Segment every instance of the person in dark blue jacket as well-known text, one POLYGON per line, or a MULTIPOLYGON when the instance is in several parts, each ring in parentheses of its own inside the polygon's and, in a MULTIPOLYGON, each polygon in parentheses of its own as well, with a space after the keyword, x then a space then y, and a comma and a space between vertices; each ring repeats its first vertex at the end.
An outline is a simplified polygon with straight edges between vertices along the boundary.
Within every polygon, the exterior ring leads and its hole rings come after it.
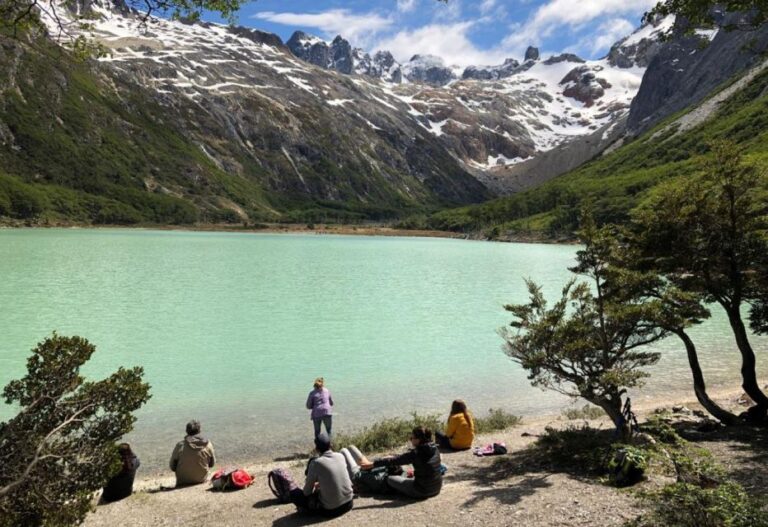
POLYGON ((118 452, 121 459, 121 467, 120 472, 113 476, 104 487, 102 495, 102 500, 107 503, 121 500, 131 495, 133 491, 133 485, 136 472, 140 465, 140 461, 133 451, 128 443, 121 443, 118 447, 118 452))

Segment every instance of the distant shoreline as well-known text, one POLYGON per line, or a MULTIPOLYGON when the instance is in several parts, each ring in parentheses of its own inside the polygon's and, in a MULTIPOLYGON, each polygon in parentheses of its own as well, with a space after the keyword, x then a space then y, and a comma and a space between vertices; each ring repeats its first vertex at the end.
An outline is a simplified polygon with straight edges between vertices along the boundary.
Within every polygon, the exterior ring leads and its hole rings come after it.
POLYGON ((575 239, 555 239, 540 237, 529 233, 491 239, 479 233, 464 233, 449 231, 422 229, 400 229, 384 224, 316 224, 311 228, 305 223, 280 224, 276 223, 250 225, 216 224, 175 225, 162 224, 156 225, 149 224, 131 225, 98 225, 71 223, 62 223, 46 225, 34 224, 30 225, 22 222, 0 224, 0 229, 50 229, 54 228, 107 230, 114 229, 149 230, 189 232, 223 232, 230 233, 303 234, 353 236, 369 236, 419 238, 438 238, 509 243, 551 244, 558 245, 574 245, 578 243, 575 239))

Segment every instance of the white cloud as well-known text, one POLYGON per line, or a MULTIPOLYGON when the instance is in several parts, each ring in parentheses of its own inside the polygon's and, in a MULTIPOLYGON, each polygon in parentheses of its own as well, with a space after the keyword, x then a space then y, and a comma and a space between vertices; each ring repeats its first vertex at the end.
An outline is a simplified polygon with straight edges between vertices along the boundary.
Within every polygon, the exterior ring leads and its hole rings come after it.
POLYGON ((341 34, 355 45, 364 45, 369 42, 372 36, 391 27, 395 21, 390 17, 384 17, 376 13, 353 14, 349 9, 334 9, 318 13, 264 12, 258 12, 252 17, 262 20, 294 27, 306 27, 317 28, 327 37, 332 37, 341 34))
POLYGON ((407 13, 412 12, 415 8, 416 4, 416 0, 397 0, 397 10, 402 13, 407 13))
POLYGON ((631 34, 637 26, 625 18, 615 18, 603 22, 599 27, 596 33, 587 41, 580 43, 584 49, 589 49, 590 53, 593 55, 609 48, 619 40, 631 34))
POLYGON ((503 41, 503 45, 508 48, 519 50, 531 43, 541 42, 563 27, 567 27, 572 30, 577 30, 590 22, 603 17, 611 17, 617 21, 619 16, 644 12, 656 4, 658 0, 581 0, 576 3, 572 0, 551 0, 536 9, 525 23, 513 26, 511 34, 503 41))
POLYGON ((497 4, 497 0, 483 0, 480 4, 480 12, 483 14, 487 14, 492 11, 497 4))
MULTIPOLYGON (((605 52, 614 42, 631 33, 636 24, 629 20, 656 4, 656 0, 548 0, 535 8, 525 21, 507 25, 507 37, 493 47, 486 49, 478 47, 470 37, 472 32, 480 31, 489 24, 504 25, 508 19, 507 0, 450 0, 447 4, 433 0, 396 0, 396 7, 388 14, 377 12, 358 13, 348 9, 332 9, 315 13, 265 11, 256 13, 254 18, 292 27, 314 28, 322 37, 330 39, 340 33, 354 45, 370 50, 389 50, 401 62, 407 61, 415 54, 431 54, 443 57, 446 63, 457 66, 499 64, 509 57, 521 58, 527 46, 550 47, 553 41, 562 42, 563 33, 571 35, 573 44, 566 49, 589 58, 605 52), (431 21, 420 27, 409 27, 408 20, 424 9, 428 10, 431 21), (465 7, 474 11, 475 19, 468 20, 463 13, 465 7)), ((516 0, 521 5, 529 0, 516 0)))
POLYGON ((553 0, 538 8, 534 16, 537 23, 549 23, 575 25, 593 20, 601 16, 644 11, 654 6, 658 0, 580 0, 576 6, 571 0, 553 0))
POLYGON ((403 62, 407 61, 415 54, 429 54, 441 56, 449 65, 466 66, 473 64, 495 64, 503 62, 505 55, 500 49, 488 50, 482 50, 476 47, 468 37, 468 33, 475 24, 472 20, 451 24, 432 24, 413 30, 403 30, 394 35, 384 38, 376 43, 375 49, 385 49, 390 51, 398 61, 403 62))
POLYGON ((451 0, 446 3, 440 2, 433 2, 434 8, 434 22, 454 22, 458 21, 462 18, 463 8, 461 0, 451 0))

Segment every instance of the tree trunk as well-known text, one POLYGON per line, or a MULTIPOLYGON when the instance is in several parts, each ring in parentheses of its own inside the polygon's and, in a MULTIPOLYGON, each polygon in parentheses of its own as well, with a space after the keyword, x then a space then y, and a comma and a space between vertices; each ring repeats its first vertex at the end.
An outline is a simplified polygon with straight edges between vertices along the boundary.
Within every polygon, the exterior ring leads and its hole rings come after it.
POLYGON ((622 415, 622 404, 621 397, 617 396, 612 399, 604 398, 600 398, 591 402, 596 405, 601 407, 611 419, 615 426, 621 438, 622 442, 628 441, 631 435, 631 424, 625 421, 622 415))
POLYGON ((765 413, 768 409, 768 398, 760 388, 757 380, 756 371, 756 360, 754 352, 749 341, 745 327, 743 323, 739 309, 734 309, 727 306, 726 310, 736 341, 737 346, 741 353, 742 357, 742 366, 741 371, 744 391, 755 401, 760 413, 765 413))
POLYGON ((695 345, 686 332, 682 330, 673 331, 683 342, 685 346, 693 378, 693 385, 695 394, 700 404, 714 417, 724 424, 730 426, 735 425, 740 423, 739 418, 735 415, 722 408, 716 403, 710 399, 706 391, 706 386, 695 345))

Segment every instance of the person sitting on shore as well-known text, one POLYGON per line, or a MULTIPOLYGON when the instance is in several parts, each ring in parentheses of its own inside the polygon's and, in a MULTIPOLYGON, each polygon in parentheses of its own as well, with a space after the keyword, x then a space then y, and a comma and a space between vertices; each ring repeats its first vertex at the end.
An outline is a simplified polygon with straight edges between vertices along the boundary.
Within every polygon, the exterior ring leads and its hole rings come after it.
POLYGON ((215 462, 215 455, 212 443, 201 435, 201 426, 199 421, 193 420, 186 424, 186 437, 175 446, 170 461, 170 469, 176 473, 176 487, 199 484, 205 482, 207 477, 209 468, 213 467, 215 462))
POLYGON ((133 491, 133 485, 136 472, 140 465, 140 461, 134 453, 128 443, 122 443, 117 447, 121 462, 121 466, 120 471, 109 480, 103 489, 101 498, 103 502, 108 503, 121 500, 131 495, 133 491))
POLYGON ((339 453, 333 452, 330 439, 326 433, 320 433, 315 439, 315 445, 320 456, 311 460, 307 468, 306 481, 303 489, 294 489, 291 493, 291 500, 300 511, 317 514, 327 517, 334 517, 341 516, 353 508, 353 488, 344 457, 339 453))
POLYGON ((413 465, 413 479, 401 476, 388 476, 386 481, 388 486, 399 493, 417 499, 425 499, 438 495, 441 490, 443 481, 440 452, 438 448, 432 441, 432 432, 424 427, 414 427, 410 438, 413 449, 399 456, 378 459, 371 463, 363 463, 359 466, 365 471, 376 467, 397 465, 413 465))
POLYGON ((475 435, 475 424, 472 414, 468 411, 466 403, 458 399, 453 401, 446 427, 445 433, 437 432, 435 434, 438 445, 442 448, 448 450, 466 450, 471 448, 475 435))
POLYGON ((332 418, 332 408, 334 404, 330 391, 324 387, 324 377, 317 377, 314 382, 313 389, 309 394, 306 403, 306 408, 311 411, 311 420, 313 421, 315 438, 319 435, 321 430, 321 425, 324 424, 327 435, 331 438, 332 418))

